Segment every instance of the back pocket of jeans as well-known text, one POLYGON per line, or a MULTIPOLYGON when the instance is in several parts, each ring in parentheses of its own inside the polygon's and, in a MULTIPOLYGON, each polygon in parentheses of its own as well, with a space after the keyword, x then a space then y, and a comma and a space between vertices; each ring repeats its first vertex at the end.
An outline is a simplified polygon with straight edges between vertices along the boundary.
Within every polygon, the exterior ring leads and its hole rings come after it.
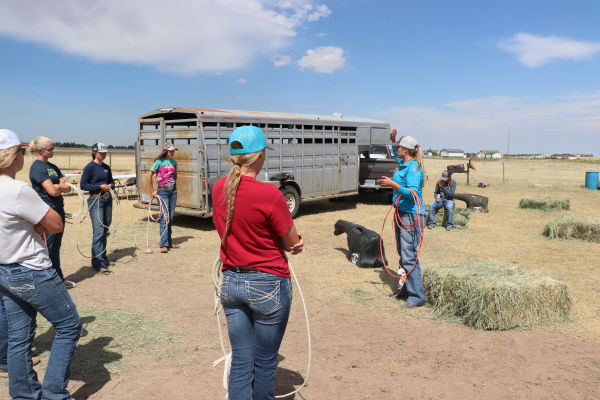
POLYGON ((278 308, 280 303, 280 281, 246 281, 245 284, 246 293, 250 308, 257 312, 266 313, 270 312, 278 308))
POLYGON ((226 276, 223 276, 221 284, 219 290, 219 295, 221 304, 226 304, 228 299, 228 293, 229 277, 225 275, 226 276))
POLYGON ((11 277, 8 279, 9 287, 10 292, 22 299, 26 301, 36 298, 38 296, 38 292, 34 282, 32 273, 19 276, 15 277, 11 277))

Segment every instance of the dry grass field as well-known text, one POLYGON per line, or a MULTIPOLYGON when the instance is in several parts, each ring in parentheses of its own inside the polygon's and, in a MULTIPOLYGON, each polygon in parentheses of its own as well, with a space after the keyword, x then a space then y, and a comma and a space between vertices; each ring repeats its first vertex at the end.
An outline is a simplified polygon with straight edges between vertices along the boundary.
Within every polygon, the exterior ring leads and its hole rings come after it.
MULTIPOLYGON (((456 175, 459 191, 489 196, 489 213, 472 213, 467 229, 448 232, 442 229, 427 230, 422 251, 422 267, 474 258, 492 260, 538 271, 567 284, 573 300, 572 320, 564 324, 503 332, 473 330, 453 319, 438 319, 428 306, 408 311, 401 309, 402 302, 387 296, 395 282, 379 269, 359 269, 346 259, 346 237, 332 235, 336 219, 346 219, 379 231, 388 206, 386 195, 360 195, 341 202, 320 201, 304 204, 295 225, 305 236, 305 251, 291 259, 307 299, 313 342, 313 361, 308 386, 294 399, 342 399, 357 400, 418 399, 599 399, 600 391, 600 243, 547 239, 541 234, 548 219, 560 215, 599 216, 600 192, 582 189, 585 172, 599 166, 591 164, 509 160, 510 171, 527 171, 527 180, 505 173, 506 184, 502 184, 501 163, 478 163, 474 182, 489 182, 490 187, 465 186, 465 175, 456 175), (570 200, 571 211, 545 212, 517 208, 521 197, 555 196, 570 200)), ((63 271, 79 285, 71 292, 86 326, 76 353, 69 387, 76 399, 130 400, 147 399, 223 399, 222 367, 212 368, 212 361, 221 356, 213 305, 213 290, 209 272, 220 242, 211 221, 180 216, 175 218, 174 239, 181 247, 166 254, 146 254, 146 212, 132 207, 133 201, 122 201, 113 218, 120 224, 109 240, 109 258, 116 262, 111 275, 94 275, 88 259, 78 253, 77 245, 88 255, 92 229, 87 221, 81 226, 67 225, 63 245, 63 271)), ((281 351, 277 391, 282 394, 301 382, 306 370, 306 332, 299 296, 296 290, 291 318, 281 351)), ((43 361, 36 371, 43 376, 53 332, 40 317, 34 351, 43 361)), ((459 163, 451 160, 426 160, 430 178, 424 190, 424 201, 430 203, 435 179, 446 165, 459 163)), ((81 169, 90 156, 71 153, 71 165, 68 169, 66 155, 59 151, 54 162, 66 171, 81 169)), ((132 154, 112 154, 114 172, 133 172, 132 154)), ((396 264, 392 229, 388 226, 384 234, 388 260, 396 264)), ((158 226, 154 223, 148 228, 151 243, 158 239, 158 226)), ((77 197, 66 197, 67 212, 77 207, 77 197)), ((0 398, 6 398, 6 377, 0 377, 0 398)))

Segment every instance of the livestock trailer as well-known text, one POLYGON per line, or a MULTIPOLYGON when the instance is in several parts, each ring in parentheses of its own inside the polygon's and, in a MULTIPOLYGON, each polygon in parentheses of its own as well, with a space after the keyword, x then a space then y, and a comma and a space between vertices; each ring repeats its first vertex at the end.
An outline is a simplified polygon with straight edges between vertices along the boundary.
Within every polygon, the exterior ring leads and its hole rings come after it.
MULTIPOLYGON (((178 165, 177 189, 179 193, 175 213, 203 217, 212 216, 211 189, 216 180, 226 175, 231 165, 226 159, 229 155, 228 140, 230 133, 237 127, 247 125, 258 126, 265 132, 268 144, 275 150, 267 150, 265 163, 257 179, 277 185, 283 193, 292 215, 296 215, 302 202, 353 195, 359 192, 359 151, 369 150, 371 144, 381 144, 389 141, 390 125, 386 122, 371 119, 350 117, 339 115, 309 115, 268 112, 228 110, 197 108, 161 108, 142 115, 139 119, 138 137, 135 148, 138 192, 143 193, 147 189, 146 174, 166 142, 171 142, 178 150, 175 155, 178 165)), ((147 207, 149 196, 140 196, 136 207, 147 207)))

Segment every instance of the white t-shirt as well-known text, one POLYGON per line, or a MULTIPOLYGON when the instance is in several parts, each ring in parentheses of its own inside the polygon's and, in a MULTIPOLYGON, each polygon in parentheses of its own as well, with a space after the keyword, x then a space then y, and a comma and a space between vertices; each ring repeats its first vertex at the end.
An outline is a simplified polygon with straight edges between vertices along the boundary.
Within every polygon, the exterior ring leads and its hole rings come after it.
POLYGON ((0 176, 0 264, 19 264, 27 268, 35 270, 43 270, 52 267, 47 247, 42 236, 34 231, 34 225, 40 222, 49 210, 49 206, 43 202, 37 193, 24 182, 15 180, 7 176, 0 176))

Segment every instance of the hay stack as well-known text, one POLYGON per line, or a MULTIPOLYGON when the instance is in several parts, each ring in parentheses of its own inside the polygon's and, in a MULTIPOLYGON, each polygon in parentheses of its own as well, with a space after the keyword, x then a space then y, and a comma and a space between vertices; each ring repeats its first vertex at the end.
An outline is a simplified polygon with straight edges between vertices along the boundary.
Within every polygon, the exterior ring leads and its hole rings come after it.
MULTIPOLYGON (((454 228, 466 228, 471 212, 468 208, 455 208, 454 213, 454 228)), ((437 225, 445 227, 447 222, 447 217, 444 208, 439 208, 436 214, 436 223, 437 225)), ((426 212, 429 216, 429 206, 426 206, 426 212)))
POLYGON ((524 198, 520 200, 519 204, 519 208, 523 208, 536 209, 544 211, 559 210, 570 210, 570 205, 569 200, 565 199, 561 199, 548 197, 536 197, 534 198, 524 198))
POLYGON ((571 300, 566 285, 539 273, 510 265, 505 265, 490 261, 471 260, 461 264, 439 265, 431 267, 423 271, 423 280, 429 303, 433 306, 434 312, 440 315, 461 317, 465 324, 477 329, 504 330, 520 327, 551 324, 568 320, 571 308, 571 300))
POLYGON ((578 239, 596 243, 600 243, 600 219, 581 217, 571 217, 563 216, 552 219, 548 222, 543 233, 546 236, 552 239, 578 239))

